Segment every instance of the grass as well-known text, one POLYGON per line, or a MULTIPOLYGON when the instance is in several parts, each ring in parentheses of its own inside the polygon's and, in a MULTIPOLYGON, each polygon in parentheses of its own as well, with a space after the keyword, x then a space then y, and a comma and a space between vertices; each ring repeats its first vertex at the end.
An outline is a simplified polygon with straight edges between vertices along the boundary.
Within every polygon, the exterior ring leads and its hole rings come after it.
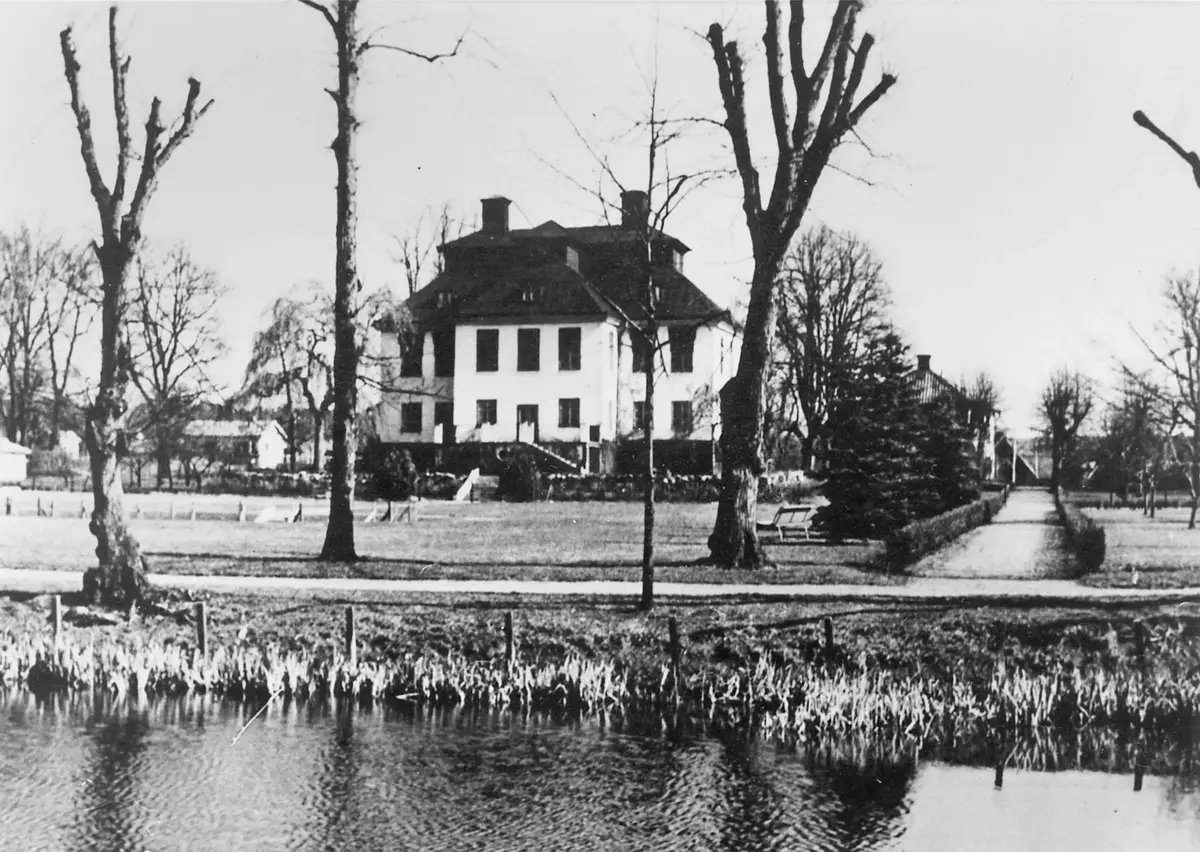
POLYGON ((1200 529, 1188 530, 1187 525, 1190 509, 1159 509, 1153 519, 1136 509, 1088 509, 1089 516, 1106 530, 1106 558, 1099 571, 1083 578, 1081 582, 1094 586, 1136 586, 1150 588, 1176 588, 1200 586, 1200 529))
POLYGON ((188 599, 163 598, 160 609, 127 623, 111 625, 84 606, 69 607, 57 650, 45 629, 46 597, 0 598, 0 685, 26 682, 97 689, 117 695, 130 691, 177 693, 203 691, 259 701, 276 694, 301 698, 338 695, 434 704, 590 712, 669 708, 678 701, 696 711, 745 723, 748 714, 761 731, 784 738, 888 734, 922 740, 982 726, 1016 731, 1106 725, 1145 731, 1171 731, 1200 722, 1200 608, 1125 607, 1035 610, 1006 607, 959 610, 949 606, 870 606, 695 603, 677 605, 648 617, 608 603, 522 599, 515 612, 517 660, 505 662, 502 607, 512 602, 464 597, 394 601, 366 594, 349 599, 285 594, 211 596, 210 657, 197 659, 188 599), (360 663, 352 667, 342 655, 342 624, 348 599, 356 606, 360 663), (684 643, 677 687, 666 647, 666 616, 677 617, 684 643), (833 618, 835 647, 823 648, 821 619, 833 618))
MULTIPOLYGON (((144 515, 130 522, 154 572, 217 575, 399 579, 633 580, 640 576, 642 507, 629 503, 454 504, 420 503, 415 524, 356 524, 356 542, 363 561, 350 565, 328 565, 313 561, 324 540, 324 518, 297 524, 237 523, 233 520, 172 520, 144 515)), ((766 571, 729 571, 695 564, 707 555, 706 543, 715 508, 704 504, 660 504, 656 537, 657 577, 663 581, 765 583, 840 583, 899 584, 904 580, 865 569, 875 548, 871 545, 832 546, 818 542, 766 546, 777 567, 766 571)), ((83 518, 0 517, 0 566, 81 571, 94 564, 94 541, 83 518)))

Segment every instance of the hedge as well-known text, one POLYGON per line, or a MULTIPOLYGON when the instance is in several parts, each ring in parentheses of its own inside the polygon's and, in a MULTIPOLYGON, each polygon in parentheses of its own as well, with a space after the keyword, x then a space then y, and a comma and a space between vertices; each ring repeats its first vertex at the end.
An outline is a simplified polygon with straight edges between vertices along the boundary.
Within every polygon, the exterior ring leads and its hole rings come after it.
POLYGON ((890 572, 902 570, 971 530, 991 522, 993 517, 1006 503, 1008 488, 1000 491, 989 493, 965 505, 935 516, 911 522, 883 539, 883 551, 874 561, 874 567, 890 572))
POLYGON ((1082 512, 1079 508, 1067 500, 1061 488, 1054 491, 1055 502, 1058 513, 1073 551, 1084 574, 1096 573, 1103 563, 1106 553, 1106 540, 1104 528, 1082 512))
MULTIPOLYGON (((643 479, 640 475, 620 474, 551 474, 544 477, 548 499, 556 501, 612 501, 617 502, 642 500, 643 479)), ((717 477, 698 475, 677 475, 664 472, 659 474, 656 485, 656 499, 661 502, 714 502, 720 497, 720 481, 717 477)))

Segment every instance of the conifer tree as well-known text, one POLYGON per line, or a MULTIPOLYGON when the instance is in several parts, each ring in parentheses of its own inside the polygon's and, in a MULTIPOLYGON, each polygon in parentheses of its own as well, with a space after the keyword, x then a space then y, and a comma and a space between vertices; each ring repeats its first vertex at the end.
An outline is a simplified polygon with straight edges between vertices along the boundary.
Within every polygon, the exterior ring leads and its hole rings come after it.
POLYGON ((921 451, 930 467, 933 503, 927 507, 915 507, 918 516, 930 516, 962 506, 978 497, 978 469, 975 462, 972 431, 965 426, 947 397, 923 406, 924 420, 924 438, 921 451))
POLYGON ((910 521, 936 501, 932 467, 922 449, 926 442, 924 420, 912 380, 907 348, 894 330, 885 329, 874 343, 847 395, 836 403, 833 410, 828 473, 823 490, 830 504, 819 509, 816 520, 835 541, 847 538, 880 538, 910 521))

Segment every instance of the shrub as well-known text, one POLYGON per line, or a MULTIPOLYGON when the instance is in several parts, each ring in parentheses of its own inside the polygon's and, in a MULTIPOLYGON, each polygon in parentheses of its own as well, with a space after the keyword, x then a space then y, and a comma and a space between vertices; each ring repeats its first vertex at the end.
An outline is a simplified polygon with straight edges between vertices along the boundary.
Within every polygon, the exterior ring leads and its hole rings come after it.
POLYGON ((539 500, 544 496, 544 487, 539 469, 533 456, 525 451, 518 451, 515 456, 509 458, 498 478, 496 496, 519 502, 527 502, 539 500))
POLYGON ((1104 528, 1082 512, 1077 506, 1066 500, 1061 488, 1054 493, 1056 507, 1070 544, 1083 574, 1094 573, 1100 569, 1106 554, 1106 538, 1104 528))
POLYGON ((783 480, 764 477, 760 482, 758 493, 758 503, 796 503, 812 499, 819 492, 819 483, 806 477, 794 480, 783 480))
POLYGON ((991 522, 996 512, 1003 506, 1007 496, 1007 490, 991 493, 967 504, 935 516, 909 523, 885 537, 883 544, 883 551, 875 561, 875 566, 889 572, 902 570, 932 552, 942 547, 970 530, 991 522))

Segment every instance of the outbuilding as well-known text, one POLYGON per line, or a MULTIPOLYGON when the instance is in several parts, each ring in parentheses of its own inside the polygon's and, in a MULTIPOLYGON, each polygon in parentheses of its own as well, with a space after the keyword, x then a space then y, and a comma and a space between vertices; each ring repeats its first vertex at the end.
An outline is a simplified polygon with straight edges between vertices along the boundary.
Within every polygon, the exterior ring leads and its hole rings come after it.
POLYGON ((28 459, 31 453, 30 449, 10 441, 4 437, 0 437, 0 485, 19 485, 27 478, 28 459))

